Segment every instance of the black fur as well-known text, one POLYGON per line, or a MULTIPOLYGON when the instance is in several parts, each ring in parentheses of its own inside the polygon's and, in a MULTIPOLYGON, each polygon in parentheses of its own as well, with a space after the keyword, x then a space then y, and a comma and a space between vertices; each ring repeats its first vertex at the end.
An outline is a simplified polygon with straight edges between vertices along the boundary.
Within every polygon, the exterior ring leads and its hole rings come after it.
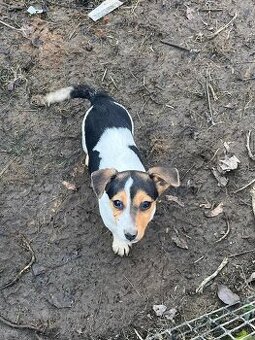
POLYGON ((127 181, 130 176, 133 180, 133 183, 130 189, 131 200, 132 199, 133 199, 136 194, 138 190, 142 190, 147 194, 154 200, 156 200, 157 199, 159 195, 154 182, 150 177, 148 174, 145 178, 144 173, 140 173, 144 175, 139 175, 139 172, 135 171, 126 171, 124 176, 118 177, 118 175, 111 180, 107 185, 105 190, 110 199, 114 196, 120 191, 123 190, 127 181))
MULTIPOLYGON (((100 91, 96 91, 88 86, 85 85, 72 86, 74 88, 70 94, 71 98, 81 98, 88 99, 91 103, 93 107, 87 115, 84 128, 85 130, 86 145, 89 158, 89 170, 90 174, 99 169, 100 159, 98 155, 93 150, 102 135, 107 128, 127 128, 132 131, 132 122, 127 110, 116 104, 113 98, 109 96, 106 92, 100 91)), ((130 146, 131 150, 137 154, 140 160, 140 156, 138 150, 135 146, 130 146)))
POLYGON ((130 190, 131 198, 132 200, 136 194, 138 190, 142 190, 147 194, 154 200, 156 200, 157 199, 159 195, 154 182, 150 177, 149 175, 144 178, 144 176, 140 176, 139 173, 139 172, 134 171, 130 171, 132 180, 133 178, 133 183, 130 190))
POLYGON ((90 174, 95 171, 99 169, 100 162, 101 158, 99 156, 99 152, 97 151, 91 151, 89 155, 89 160, 88 169, 90 174))
POLYGON ((86 119, 85 124, 85 133, 87 150, 89 155, 98 142, 100 138, 106 129, 115 127, 118 128, 127 128, 132 130, 132 124, 129 116, 126 110, 121 107, 117 105, 110 99, 106 97, 101 98, 99 97, 94 101, 92 110, 89 113, 86 119))

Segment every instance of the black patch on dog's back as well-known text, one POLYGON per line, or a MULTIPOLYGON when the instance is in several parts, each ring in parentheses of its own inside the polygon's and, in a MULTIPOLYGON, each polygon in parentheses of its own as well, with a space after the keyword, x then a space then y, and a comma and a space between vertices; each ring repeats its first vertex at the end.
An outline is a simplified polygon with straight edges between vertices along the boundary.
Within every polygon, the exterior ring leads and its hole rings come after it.
POLYGON ((94 98, 93 107, 86 118, 85 125, 85 131, 86 145, 89 155, 98 142, 100 138, 104 132, 107 128, 127 128, 132 132, 132 122, 128 113, 125 109, 118 105, 114 103, 112 99, 105 95, 99 96, 99 95, 94 98))

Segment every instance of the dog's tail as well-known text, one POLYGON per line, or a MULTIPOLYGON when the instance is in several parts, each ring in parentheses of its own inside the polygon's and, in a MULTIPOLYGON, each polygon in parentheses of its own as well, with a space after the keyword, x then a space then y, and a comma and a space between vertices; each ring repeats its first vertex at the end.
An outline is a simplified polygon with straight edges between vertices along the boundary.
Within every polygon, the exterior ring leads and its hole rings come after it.
POLYGON ((76 86, 71 86, 59 89, 55 91, 48 93, 44 98, 44 102, 49 106, 54 103, 62 102, 62 101, 73 98, 83 98, 88 100, 93 104, 95 97, 99 95, 99 92, 86 85, 78 85, 76 86))

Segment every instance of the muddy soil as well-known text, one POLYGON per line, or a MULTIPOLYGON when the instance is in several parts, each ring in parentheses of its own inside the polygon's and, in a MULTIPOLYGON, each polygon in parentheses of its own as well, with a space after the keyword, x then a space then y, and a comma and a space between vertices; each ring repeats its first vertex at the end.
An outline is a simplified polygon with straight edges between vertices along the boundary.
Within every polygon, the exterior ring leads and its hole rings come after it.
POLYGON ((246 146, 247 131, 252 130, 251 150, 254 151, 254 84, 255 64, 254 53, 255 31, 254 22, 255 10, 253 1, 184 1, 174 0, 128 1, 120 8, 95 24, 86 15, 101 1, 45 1, 37 4, 44 5, 47 13, 30 16, 25 11, 31 2, 3 0, 0 9, 0 105, 0 220, 0 306, 0 338, 6 340, 59 339, 63 340, 94 339, 138 339, 135 330, 144 338, 149 334, 173 325, 172 321, 156 317, 152 309, 153 304, 164 304, 169 308, 177 308, 176 323, 193 318, 222 305, 217 296, 217 284, 224 283, 242 298, 254 294, 254 286, 245 281, 255 269, 254 244, 255 240, 255 222, 251 202, 250 188, 234 192, 254 179, 255 162, 249 158, 246 146), (81 120, 90 103, 79 99, 55 105, 49 108, 37 107, 33 97, 64 86, 85 83, 106 90, 129 109, 135 121, 135 136, 146 166, 162 165, 179 168, 182 180, 181 188, 170 190, 159 200, 157 212, 144 239, 134 246, 129 257, 121 258, 113 254, 111 247, 111 236, 100 219, 96 199, 92 191, 81 146, 81 120), (212 172, 223 158, 229 146, 228 154, 236 156, 240 162, 238 168, 227 173, 228 185, 221 187, 212 172), (202 280, 214 272, 227 255, 230 262, 200 295, 195 292, 202 280), (205 217, 206 213, 223 201, 224 212, 213 218, 205 217), (34 265, 17 277, 18 273, 31 261, 33 253, 35 257, 34 265), (185 241, 187 249, 179 248, 174 241, 176 237, 185 241), (74 184, 77 190, 69 190, 63 185, 63 180, 74 184), (28 327, 16 328, 7 324, 5 319, 28 327), (182 46, 186 50, 162 44, 162 40, 182 46), (168 195, 177 196, 181 204, 170 201, 168 195), (31 330, 32 326, 46 331, 42 333, 31 330))

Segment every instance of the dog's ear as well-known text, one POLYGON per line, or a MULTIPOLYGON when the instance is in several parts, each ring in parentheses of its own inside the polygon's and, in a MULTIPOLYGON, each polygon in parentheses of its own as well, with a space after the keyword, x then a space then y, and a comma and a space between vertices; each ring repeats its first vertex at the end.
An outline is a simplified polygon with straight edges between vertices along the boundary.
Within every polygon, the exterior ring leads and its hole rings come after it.
POLYGON ((104 169, 101 169, 96 171, 91 174, 92 187, 98 198, 101 198, 105 190, 106 186, 117 173, 117 170, 113 168, 108 168, 104 169))
POLYGON ((177 187, 180 186, 180 182, 179 173, 177 169, 175 168, 170 168, 170 169, 163 167, 153 167, 148 170, 148 173, 153 180, 156 186, 157 190, 160 196, 169 186, 177 187))

